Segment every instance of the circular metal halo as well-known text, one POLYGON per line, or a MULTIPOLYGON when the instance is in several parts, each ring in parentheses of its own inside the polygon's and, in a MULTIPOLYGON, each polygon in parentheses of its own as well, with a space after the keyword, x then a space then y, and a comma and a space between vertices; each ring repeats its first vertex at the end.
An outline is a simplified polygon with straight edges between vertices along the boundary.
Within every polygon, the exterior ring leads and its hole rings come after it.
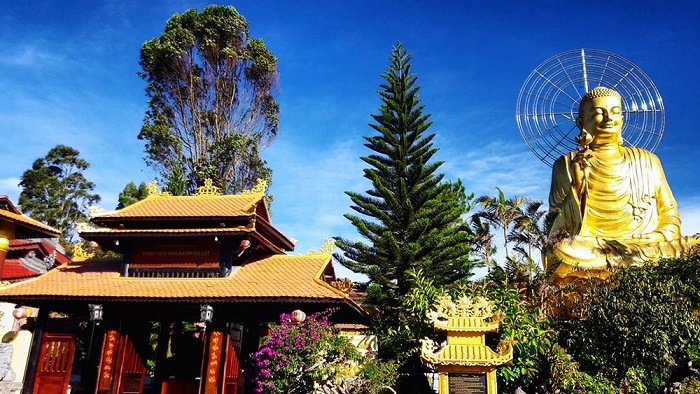
POLYGON ((575 121, 578 115, 578 108, 580 100, 590 89, 599 86, 615 89, 621 94, 624 120, 622 131, 624 145, 640 147, 652 151, 656 149, 662 137, 665 125, 665 111, 662 98, 652 80, 644 71, 628 60, 616 54, 596 49, 578 49, 560 53, 544 61, 527 77, 519 93, 516 109, 516 120, 522 137, 529 148, 541 161, 551 167, 557 158, 578 148, 574 138, 579 134, 575 121))

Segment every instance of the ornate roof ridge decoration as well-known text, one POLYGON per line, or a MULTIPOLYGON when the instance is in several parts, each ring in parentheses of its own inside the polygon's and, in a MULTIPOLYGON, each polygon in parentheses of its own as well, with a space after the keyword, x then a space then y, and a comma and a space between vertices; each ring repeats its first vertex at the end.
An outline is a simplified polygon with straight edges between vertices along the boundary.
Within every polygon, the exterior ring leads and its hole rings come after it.
POLYGON ((101 215, 107 213, 112 212, 114 211, 109 211, 103 208, 98 205, 93 205, 88 208, 89 218, 90 216, 90 218, 101 215))
POLYGON ((219 196, 223 195, 219 187, 214 186, 212 179, 208 178, 204 180, 204 185, 199 187, 195 193, 194 196, 200 197, 219 196))
POLYGON ((446 345, 436 350, 437 346, 431 339, 424 339, 419 341, 421 342, 421 357, 427 362, 432 364, 441 365, 476 366, 486 366, 491 367, 506 364, 512 361, 513 357, 513 353, 512 340, 508 339, 503 340, 498 344, 496 352, 487 346, 477 345, 446 345))
POLYGON ((267 181, 263 179, 259 178, 256 181, 256 185, 252 188, 248 190, 245 190, 240 193, 240 195, 260 194, 264 195, 267 189, 268 185, 267 181))
POLYGON ((342 278, 344 279, 340 279, 330 282, 330 285, 334 288, 348 294, 353 290, 354 286, 354 284, 350 278, 342 278))
POLYGON ((156 180, 152 180, 154 181, 148 183, 147 186, 147 198, 156 197, 172 197, 172 194, 166 191, 162 191, 157 185, 158 181, 156 180))
POLYGON ((495 306, 493 302, 482 296, 471 297, 463 294, 454 300, 448 295, 441 295, 435 302, 434 309, 427 314, 435 329, 447 331, 447 344, 439 349, 433 341, 428 339, 421 340, 422 345, 421 356, 427 362, 439 365, 480 366, 496 366, 512 361, 513 354, 512 343, 510 339, 501 340, 496 352, 484 344, 484 333, 498 331, 500 323, 505 317, 503 313, 495 310, 495 306))
POLYGON ((324 245, 319 249, 315 250, 311 250, 306 254, 311 255, 322 255, 326 254, 330 255, 332 254, 335 247, 335 239, 331 238, 328 238, 324 240, 324 245))
MULTIPOLYGON (((79 233, 99 230, 99 228, 95 226, 90 222, 81 222, 76 222, 76 226, 79 233)), ((90 217, 94 217, 91 212, 90 217)))
POLYGON ((94 252, 87 252, 85 249, 85 242, 81 242, 74 245, 72 252, 72 262, 82 262, 89 259, 93 258, 95 254, 94 252))
POLYGON ((452 320, 456 323, 466 318, 477 320, 485 320, 493 317, 499 320, 500 314, 495 311, 494 303, 482 296, 471 297, 463 294, 454 301, 449 295, 442 295, 436 300, 434 308, 427 315, 431 322, 443 324, 448 321, 452 320))

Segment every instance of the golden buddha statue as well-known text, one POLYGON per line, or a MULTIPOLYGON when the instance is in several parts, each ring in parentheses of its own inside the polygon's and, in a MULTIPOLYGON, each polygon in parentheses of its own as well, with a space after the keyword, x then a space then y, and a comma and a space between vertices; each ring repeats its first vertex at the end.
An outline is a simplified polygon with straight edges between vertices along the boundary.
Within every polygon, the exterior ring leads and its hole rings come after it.
POLYGON ((680 220, 676 203, 665 177, 661 164, 657 156, 644 149, 622 146, 622 130, 623 120, 621 95, 612 89, 597 86, 582 98, 576 123, 580 130, 577 140, 581 148, 564 155, 554 162, 549 200, 550 210, 555 215, 549 234, 553 244, 544 257, 545 270, 553 269, 552 282, 564 285, 577 278, 596 277, 604 279, 608 276, 608 268, 624 264, 640 264, 666 257, 680 257, 699 241, 694 237, 683 237, 680 232, 680 220))

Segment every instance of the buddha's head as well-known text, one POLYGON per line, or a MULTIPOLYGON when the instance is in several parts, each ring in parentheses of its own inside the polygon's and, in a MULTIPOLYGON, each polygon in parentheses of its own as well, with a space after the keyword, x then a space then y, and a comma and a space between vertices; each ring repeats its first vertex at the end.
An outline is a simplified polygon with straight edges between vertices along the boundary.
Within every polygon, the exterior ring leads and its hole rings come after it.
POLYGON ((604 87, 596 87, 591 90, 581 99, 579 109, 579 116, 576 120, 578 127, 591 135, 594 142, 621 142, 621 133, 623 122, 621 95, 616 91, 612 89, 604 87))

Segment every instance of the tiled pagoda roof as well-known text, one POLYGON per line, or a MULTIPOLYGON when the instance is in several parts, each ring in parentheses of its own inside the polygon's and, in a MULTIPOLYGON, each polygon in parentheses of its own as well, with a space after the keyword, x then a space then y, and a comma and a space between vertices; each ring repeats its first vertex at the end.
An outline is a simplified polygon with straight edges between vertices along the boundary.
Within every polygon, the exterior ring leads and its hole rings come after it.
POLYGON ((259 241, 269 252, 276 253, 294 250, 294 241, 287 237, 271 225, 264 194, 247 192, 239 195, 206 195, 184 196, 154 195, 119 210, 97 214, 91 217, 91 222, 99 227, 82 228, 80 234, 84 239, 96 241, 143 238, 187 238, 211 236, 248 236, 259 241))
POLYGON ((2 209, 0 209, 0 220, 8 221, 16 224, 16 225, 38 233, 45 236, 54 237, 59 237, 61 233, 60 230, 54 228, 29 217, 18 213, 2 209))
POLYGON ((24 279, 27 278, 35 277, 41 274, 40 272, 33 271, 22 264, 19 259, 6 259, 3 266, 2 275, 2 280, 13 281, 24 279))
POLYGON ((245 217, 255 215, 269 221, 264 195, 260 193, 248 193, 236 195, 177 196, 151 196, 119 210, 101 213, 92 217, 91 222, 98 224, 119 220, 144 220, 181 219, 186 218, 209 219, 245 217))
POLYGON ((510 363, 513 358, 513 351, 510 342, 506 342, 497 353, 485 345, 447 345, 442 348, 436 353, 423 352, 421 357, 428 362, 439 365, 478 366, 495 366, 510 363))
POLYGON ((57 299, 135 301, 151 301, 178 302, 192 300, 199 302, 273 301, 302 299, 324 301, 336 301, 352 303, 348 295, 323 282, 322 276, 331 262, 331 256, 327 254, 311 255, 286 255, 278 254, 250 262, 236 269, 228 278, 143 278, 121 277, 119 273, 120 263, 119 259, 94 259, 79 263, 65 264, 33 279, 0 288, 0 300, 36 300, 57 299))

